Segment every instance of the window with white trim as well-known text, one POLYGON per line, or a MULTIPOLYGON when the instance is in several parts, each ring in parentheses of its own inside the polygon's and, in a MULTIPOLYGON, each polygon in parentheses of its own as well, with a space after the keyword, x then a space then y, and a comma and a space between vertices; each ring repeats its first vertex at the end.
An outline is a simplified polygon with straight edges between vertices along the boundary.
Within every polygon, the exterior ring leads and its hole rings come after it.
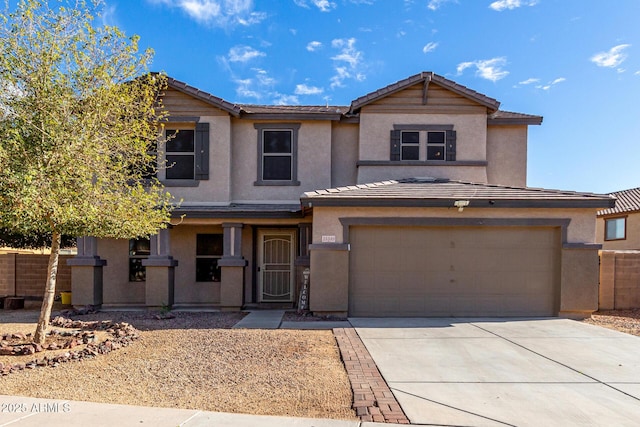
POLYGON ((609 218, 605 219, 605 240, 609 241, 612 240, 622 240, 626 239, 626 217, 619 217, 617 218, 609 218))
POLYGON ((419 160, 420 146, 420 133, 416 131, 402 131, 401 136, 401 160, 419 160))

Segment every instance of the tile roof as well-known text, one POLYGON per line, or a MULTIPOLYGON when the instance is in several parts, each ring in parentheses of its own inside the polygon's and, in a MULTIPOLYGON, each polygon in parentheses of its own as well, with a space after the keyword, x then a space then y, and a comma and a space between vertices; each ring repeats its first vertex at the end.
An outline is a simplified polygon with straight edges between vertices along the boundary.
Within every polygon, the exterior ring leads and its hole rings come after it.
POLYGON ((530 124, 539 125, 542 123, 543 117, 542 116, 519 113, 499 110, 492 114, 488 115, 488 120, 489 124, 530 124))
POLYGON ((614 199, 607 195, 535 188, 524 188, 485 184, 433 178, 409 178, 411 179, 396 180, 306 192, 301 198, 304 205, 309 204, 327 206, 419 206, 452 207, 455 200, 469 200, 472 207, 592 207, 599 208, 613 206, 614 199))
POLYGON ((501 102, 496 100, 443 77, 432 72, 422 72, 418 74, 394 83, 358 98, 351 103, 351 111, 353 112, 370 103, 407 88, 420 82, 429 81, 437 84, 458 94, 475 101, 493 111, 497 111, 501 102))
POLYGON ((498 110, 500 103, 496 100, 431 72, 423 72, 397 82, 363 96, 353 101, 350 106, 304 105, 267 105, 237 104, 229 102, 171 77, 167 77, 167 82, 170 87, 223 110, 235 117, 239 117, 243 115, 264 116, 271 116, 265 118, 287 119, 287 115, 300 117, 304 119, 336 120, 340 118, 357 118, 357 110, 367 104, 422 81, 428 80, 486 106, 492 113, 488 118, 489 124, 540 124, 543 118, 539 116, 498 110))
POLYGON ((178 207, 171 213, 175 217, 179 217, 184 214, 188 218, 222 218, 255 217, 283 218, 298 217, 302 216, 302 208, 299 203, 293 204, 285 204, 234 203, 224 206, 195 206, 191 205, 178 207))
POLYGON ((252 114, 277 113, 295 113, 318 114, 327 114, 331 115, 336 114, 346 114, 350 108, 346 106, 323 106, 301 105, 262 105, 240 104, 240 106, 245 113, 252 114))
POLYGON ((616 198, 615 206, 598 212, 598 216, 629 212, 640 211, 640 188, 635 188, 611 193, 609 194, 616 198))

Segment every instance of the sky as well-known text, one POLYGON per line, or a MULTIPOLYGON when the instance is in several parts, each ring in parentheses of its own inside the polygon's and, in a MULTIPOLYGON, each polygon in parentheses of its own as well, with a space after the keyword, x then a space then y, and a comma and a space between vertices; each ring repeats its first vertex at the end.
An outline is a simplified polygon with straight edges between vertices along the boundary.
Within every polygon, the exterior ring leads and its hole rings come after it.
POLYGON ((117 26, 128 35, 139 35, 141 48, 154 48, 153 69, 231 102, 249 104, 349 105, 356 98, 423 71, 431 71, 501 102, 501 110, 544 116, 542 126, 529 126, 527 186, 600 193, 640 187, 640 0, 236 0, 106 0, 101 22, 117 26))

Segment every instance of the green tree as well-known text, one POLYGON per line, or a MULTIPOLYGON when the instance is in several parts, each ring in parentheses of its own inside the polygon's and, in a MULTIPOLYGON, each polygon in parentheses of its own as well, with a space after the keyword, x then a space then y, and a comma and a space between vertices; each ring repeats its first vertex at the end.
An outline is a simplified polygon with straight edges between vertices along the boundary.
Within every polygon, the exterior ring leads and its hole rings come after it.
POLYGON ((127 37, 115 27, 96 25, 94 18, 100 16, 102 0, 20 0, 12 12, 7 1, 0 15, 0 169, 0 228, 22 235, 51 234, 51 252, 43 302, 34 341, 44 342, 54 298, 59 249, 62 235, 128 238, 149 235, 166 226, 172 209, 170 196, 156 179, 149 179, 154 157, 150 149, 159 136, 158 125, 165 114, 158 97, 166 82, 166 77, 146 71, 152 56, 152 51, 138 52, 138 37, 127 37))

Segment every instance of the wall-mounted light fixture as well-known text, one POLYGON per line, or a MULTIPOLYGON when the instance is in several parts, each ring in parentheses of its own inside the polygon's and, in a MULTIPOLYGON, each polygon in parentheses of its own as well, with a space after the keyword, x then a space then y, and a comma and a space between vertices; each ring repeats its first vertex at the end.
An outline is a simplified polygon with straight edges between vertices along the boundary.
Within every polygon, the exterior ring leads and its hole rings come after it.
POLYGON ((457 207, 459 212, 463 212, 464 208, 465 207, 469 205, 470 201, 468 200, 457 200, 454 202, 454 206, 457 207))

